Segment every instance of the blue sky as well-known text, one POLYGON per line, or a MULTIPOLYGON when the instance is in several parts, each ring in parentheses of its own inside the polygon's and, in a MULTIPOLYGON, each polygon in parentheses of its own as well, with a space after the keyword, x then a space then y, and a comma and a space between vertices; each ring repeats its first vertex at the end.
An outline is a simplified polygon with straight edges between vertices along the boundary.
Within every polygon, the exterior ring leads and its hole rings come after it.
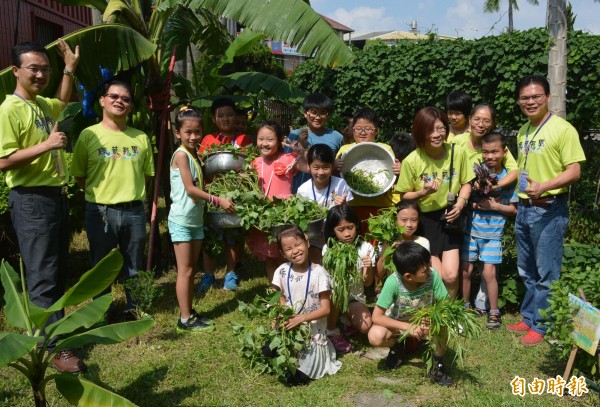
MULTIPOLYGON (((501 12, 489 14, 483 12, 484 0, 324 0, 311 0, 311 5, 316 11, 350 27, 355 30, 354 36, 373 31, 394 30, 408 31, 410 22, 416 20, 420 34, 435 30, 439 35, 459 36, 467 38, 477 38, 488 35, 497 35, 508 25, 507 0, 500 1, 501 12)), ((600 3, 593 0, 571 0, 576 17, 575 28, 600 35, 600 3)), ((519 0, 519 11, 515 12, 513 17, 515 29, 527 29, 533 27, 541 27, 545 25, 547 1, 540 0, 538 6, 530 5, 527 0, 519 0)))

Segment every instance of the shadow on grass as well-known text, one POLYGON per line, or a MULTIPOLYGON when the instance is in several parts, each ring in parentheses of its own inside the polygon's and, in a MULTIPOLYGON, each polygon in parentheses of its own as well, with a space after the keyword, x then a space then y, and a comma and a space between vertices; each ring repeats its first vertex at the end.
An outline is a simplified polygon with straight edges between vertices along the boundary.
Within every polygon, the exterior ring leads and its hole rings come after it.
POLYGON ((98 374, 100 368, 95 364, 88 367, 88 372, 86 378, 103 387, 128 399, 137 405, 151 407, 175 406, 179 405, 186 399, 193 396, 200 388, 199 386, 190 386, 172 387, 168 390, 157 392, 154 390, 159 388, 161 383, 166 377, 169 371, 169 367, 165 366, 159 367, 149 372, 143 374, 126 386, 118 389, 109 386, 101 380, 98 374))

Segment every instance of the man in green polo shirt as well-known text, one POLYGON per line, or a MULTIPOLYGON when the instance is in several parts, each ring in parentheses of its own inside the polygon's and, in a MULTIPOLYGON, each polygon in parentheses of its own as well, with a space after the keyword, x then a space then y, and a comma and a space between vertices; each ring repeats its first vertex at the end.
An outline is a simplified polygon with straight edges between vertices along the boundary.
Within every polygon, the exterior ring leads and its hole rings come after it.
POLYGON ((515 229, 517 248, 517 268, 527 290, 521 306, 522 322, 506 326, 509 331, 525 333, 521 340, 524 345, 534 345, 542 342, 548 328, 539 311, 548 307, 549 285, 559 279, 562 264, 563 242, 568 223, 568 209, 567 198, 568 186, 580 180, 580 163, 586 160, 577 132, 573 126, 563 119, 549 112, 550 86, 546 79, 537 75, 531 75, 521 79, 517 84, 518 98, 517 100, 523 114, 530 120, 521 127, 517 136, 519 177, 518 190, 519 201, 515 229))
MULTIPOLYGON (((134 277, 138 271, 145 269, 144 252, 146 240, 146 216, 144 202, 146 195, 146 184, 154 174, 153 149, 147 136, 143 131, 127 126, 127 117, 133 108, 132 91, 129 83, 113 80, 106 85, 100 101, 103 112, 102 120, 97 124, 89 127, 82 131, 74 150, 71 169, 76 180, 85 192, 86 207, 85 226, 89 242, 92 265, 96 264, 114 248, 118 247, 123 257, 123 271, 126 278, 134 277)), ((134 305, 129 291, 126 287, 127 301, 124 318, 131 319, 134 305)))
MULTIPOLYGON (((65 64, 62 79, 54 98, 46 98, 39 95, 48 85, 51 72, 48 55, 45 47, 32 43, 20 43, 12 49, 12 71, 16 78, 16 87, 13 95, 8 95, 0 107, 0 170, 6 171, 6 182, 9 189, 9 205, 12 223, 16 233, 21 254, 25 267, 29 296, 34 304, 46 308, 55 302, 64 294, 70 236, 68 221, 68 203, 64 188, 68 179, 64 150, 68 140, 65 133, 59 131, 56 121, 61 111, 70 100, 73 82, 73 75, 79 60, 79 46, 73 53, 66 43, 60 39, 57 49, 65 64)), ((69 350, 61 350, 50 362, 59 371, 77 373, 85 370, 85 364, 69 350)), ((47 323, 52 323, 63 317, 64 311, 51 315, 47 323)))

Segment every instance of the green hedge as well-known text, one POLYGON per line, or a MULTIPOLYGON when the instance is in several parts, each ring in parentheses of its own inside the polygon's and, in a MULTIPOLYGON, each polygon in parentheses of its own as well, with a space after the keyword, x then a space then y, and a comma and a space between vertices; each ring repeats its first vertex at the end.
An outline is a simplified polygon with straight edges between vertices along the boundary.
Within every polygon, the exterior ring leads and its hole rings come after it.
MULTIPOLYGON (((415 112, 420 108, 430 105, 442 107, 446 96, 452 90, 462 89, 472 95, 475 102, 490 102, 497 108, 499 126, 513 130, 518 129, 525 120, 515 101, 516 80, 533 72, 545 76, 547 71, 548 35, 544 28, 472 40, 459 39, 452 41, 446 40, 401 41, 392 47, 378 41, 368 42, 364 50, 356 50, 356 58, 352 64, 335 69, 323 68, 310 61, 302 63, 294 72, 291 78, 292 83, 307 92, 322 91, 334 99, 337 113, 351 113, 359 107, 368 106, 374 108, 382 118, 382 130, 385 137, 398 130, 410 130, 415 112)), ((579 130, 600 128, 600 37, 580 32, 569 32, 567 119, 579 130)))

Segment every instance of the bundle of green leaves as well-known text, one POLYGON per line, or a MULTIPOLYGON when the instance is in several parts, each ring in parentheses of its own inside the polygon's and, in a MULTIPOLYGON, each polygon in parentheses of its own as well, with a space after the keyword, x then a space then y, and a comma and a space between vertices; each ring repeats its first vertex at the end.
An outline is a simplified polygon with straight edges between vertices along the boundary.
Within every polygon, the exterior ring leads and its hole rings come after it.
MULTIPOLYGON (((396 247, 394 243, 402 240, 402 235, 405 229, 397 225, 397 209, 394 207, 379 210, 379 215, 368 218, 369 233, 367 233, 365 238, 369 241, 375 240, 386 246, 383 253, 384 263, 384 268, 391 273, 396 271, 395 265, 393 264, 392 255, 396 247)), ((380 246, 375 244, 376 255, 380 255, 380 246)))
MULTIPOLYGON (((352 171, 348 171, 343 174, 345 180, 350 187, 354 190, 360 193, 368 195, 375 194, 382 191, 383 185, 375 181, 374 173, 360 169, 353 169, 352 171)), ((382 171, 388 171, 386 170, 380 170, 378 173, 382 171)))
POLYGON ((356 284, 362 283, 362 270, 358 269, 357 264, 359 257, 358 251, 355 242, 348 244, 330 238, 328 244, 328 248, 323 258, 323 266, 331 276, 333 288, 332 293, 332 303, 343 313, 347 313, 351 287, 356 284))
MULTIPOLYGON (((423 354, 423 359, 429 372, 433 366, 433 356, 437 346, 443 343, 445 347, 454 351, 455 356, 454 361, 458 361, 460 365, 463 365, 465 348, 463 342, 467 339, 474 339, 478 338, 481 332, 481 328, 477 321, 477 315, 474 310, 465 308, 462 300, 457 300, 443 299, 445 300, 436 301, 431 305, 416 310, 410 320, 410 323, 417 326, 425 325, 429 325, 429 335, 425 342, 425 350, 423 354), (434 341, 433 338, 437 338, 439 342, 434 341)), ((403 336, 400 337, 399 341, 405 340, 409 335, 406 331, 403 336)))
POLYGON ((250 367, 261 373, 275 374, 279 379, 284 380, 288 371, 292 375, 296 373, 299 353, 308 348, 311 340, 310 323, 301 324, 289 330, 285 329, 285 322, 294 315, 294 310, 280 303, 281 291, 276 291, 264 297, 257 295, 250 304, 239 301, 238 310, 245 314, 249 320, 249 324, 232 323, 234 333, 239 336, 240 346, 239 353, 250 362, 250 367))

